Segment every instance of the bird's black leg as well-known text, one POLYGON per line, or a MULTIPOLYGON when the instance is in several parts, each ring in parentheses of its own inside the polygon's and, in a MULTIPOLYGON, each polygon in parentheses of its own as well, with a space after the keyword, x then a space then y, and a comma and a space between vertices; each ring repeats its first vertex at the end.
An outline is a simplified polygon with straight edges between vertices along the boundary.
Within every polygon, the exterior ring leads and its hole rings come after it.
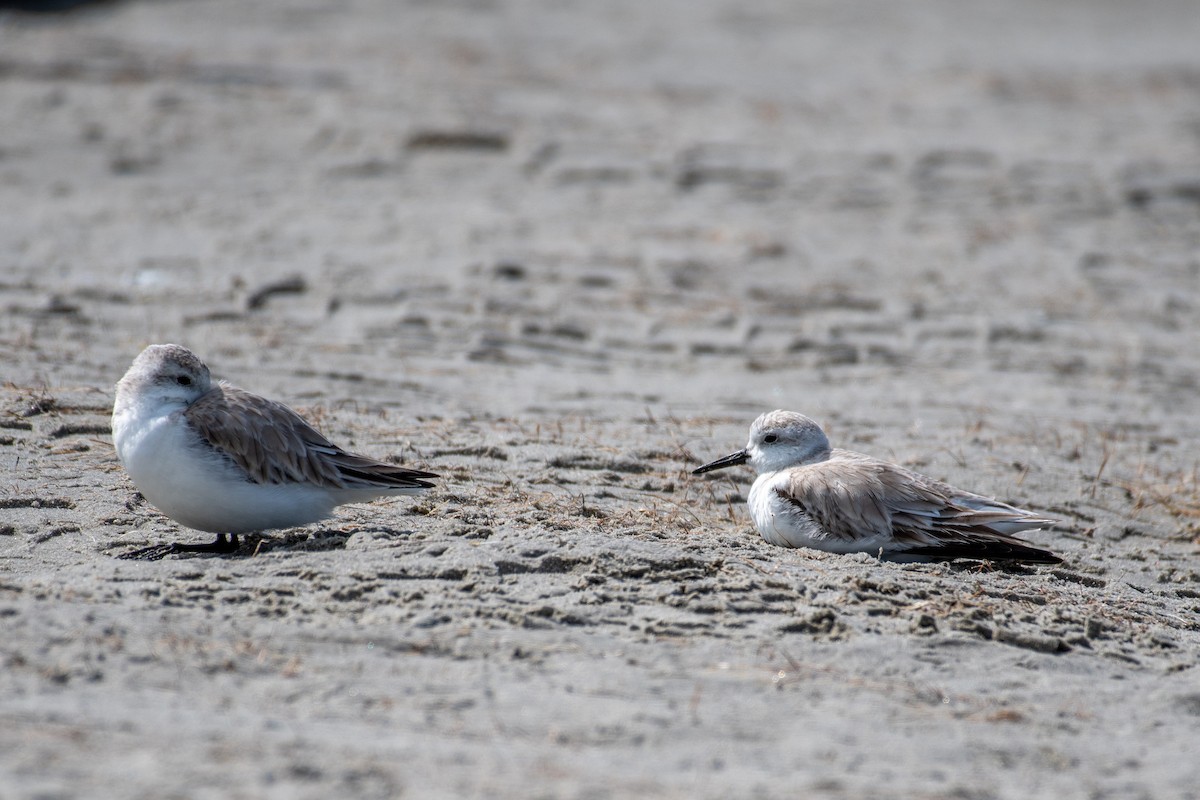
POLYGON ((205 544, 174 544, 175 552, 205 552, 223 554, 235 552, 239 546, 238 534, 218 534, 217 539, 213 542, 205 544))
POLYGON ((123 560, 144 560, 148 561, 159 560, 169 555, 179 553, 205 553, 226 554, 235 552, 240 545, 237 534, 218 534, 217 539, 213 542, 202 544, 192 544, 174 543, 167 545, 155 545, 131 551, 116 557, 123 560))

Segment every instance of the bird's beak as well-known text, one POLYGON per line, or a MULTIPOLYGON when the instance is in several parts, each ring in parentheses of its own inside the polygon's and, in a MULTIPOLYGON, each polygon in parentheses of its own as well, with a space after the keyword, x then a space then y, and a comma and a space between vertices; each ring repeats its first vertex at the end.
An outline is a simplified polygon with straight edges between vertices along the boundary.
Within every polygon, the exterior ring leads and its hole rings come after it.
POLYGON ((747 451, 743 449, 697 468, 692 471, 692 474, 697 475, 715 470, 746 463, 749 459, 749 455, 747 451))

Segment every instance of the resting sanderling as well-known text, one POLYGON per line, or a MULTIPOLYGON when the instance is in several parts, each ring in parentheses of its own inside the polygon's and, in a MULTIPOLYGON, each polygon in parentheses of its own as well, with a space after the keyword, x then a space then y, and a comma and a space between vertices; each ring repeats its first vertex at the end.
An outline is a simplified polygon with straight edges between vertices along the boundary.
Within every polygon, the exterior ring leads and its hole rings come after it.
POLYGON ((143 497, 182 526, 219 534, 212 543, 158 545, 129 552, 120 557, 151 560, 176 552, 230 553, 238 548, 238 534, 307 524, 329 517, 336 506, 396 494, 412 494, 431 487, 436 475, 350 453, 326 439, 290 408, 222 382, 212 383, 207 365, 183 346, 169 344, 147 346, 117 385, 112 425, 116 453, 143 497))
POLYGON ((917 560, 966 558, 1051 564, 1062 562, 1057 556, 1010 535, 1039 528, 1055 522, 1028 511, 954 487, 899 466, 854 452, 832 448, 824 431, 812 419, 797 413, 779 410, 761 415, 751 426, 747 448, 693 470, 693 475, 748 462, 758 473, 747 502, 756 527, 766 541, 784 547, 807 547, 835 553, 867 552, 898 560, 917 560))

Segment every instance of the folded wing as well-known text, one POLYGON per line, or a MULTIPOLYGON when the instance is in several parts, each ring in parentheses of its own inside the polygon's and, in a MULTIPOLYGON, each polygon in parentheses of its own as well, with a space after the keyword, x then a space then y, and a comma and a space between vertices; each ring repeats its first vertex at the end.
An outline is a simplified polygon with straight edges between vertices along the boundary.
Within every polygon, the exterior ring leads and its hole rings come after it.
POLYGON ((836 451, 829 460, 792 471, 785 496, 817 522, 831 538, 849 542, 887 537, 890 542, 884 551, 935 558, 969 558, 1018 560, 1042 563, 1059 563, 1059 559, 1008 534, 1040 528, 1054 521, 992 499, 958 490, 945 484, 886 462, 846 451, 836 451))
POLYGON ((333 489, 419 489, 433 486, 426 479, 438 478, 436 474, 402 467, 347 452, 328 440, 291 409, 281 404, 222 383, 193 403, 184 412, 192 426, 206 442, 229 458, 255 483, 270 484, 306 483, 333 489))

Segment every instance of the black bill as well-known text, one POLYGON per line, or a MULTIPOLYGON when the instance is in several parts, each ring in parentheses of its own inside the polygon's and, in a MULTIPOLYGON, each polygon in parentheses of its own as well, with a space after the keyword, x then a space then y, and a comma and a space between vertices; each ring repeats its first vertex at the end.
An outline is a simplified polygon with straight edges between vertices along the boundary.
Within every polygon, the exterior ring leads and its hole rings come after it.
POLYGON ((749 454, 743 449, 697 468, 692 471, 692 474, 696 475, 723 468, 743 464, 749 460, 749 454))

